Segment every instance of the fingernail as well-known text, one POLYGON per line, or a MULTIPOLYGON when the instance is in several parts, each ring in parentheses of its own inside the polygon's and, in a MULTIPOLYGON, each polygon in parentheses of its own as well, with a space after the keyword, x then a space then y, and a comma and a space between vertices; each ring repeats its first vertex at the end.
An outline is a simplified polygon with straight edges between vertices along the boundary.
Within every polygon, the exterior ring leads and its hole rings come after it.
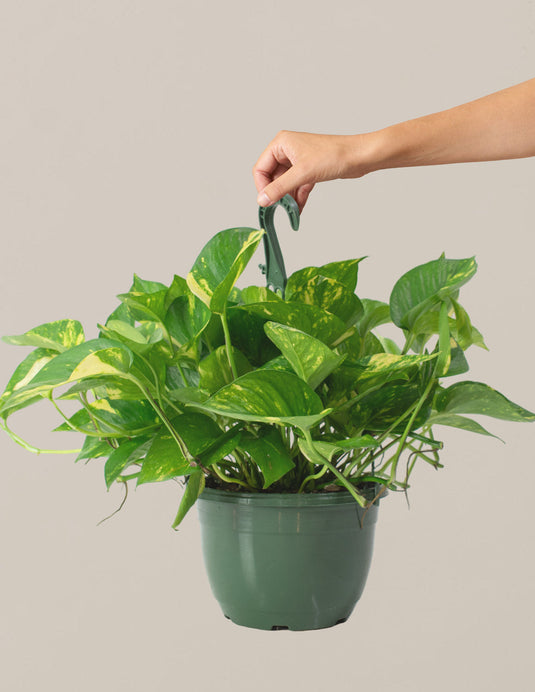
POLYGON ((268 206, 272 203, 270 199, 265 192, 261 192, 258 196, 257 198, 257 202, 259 206, 268 206))

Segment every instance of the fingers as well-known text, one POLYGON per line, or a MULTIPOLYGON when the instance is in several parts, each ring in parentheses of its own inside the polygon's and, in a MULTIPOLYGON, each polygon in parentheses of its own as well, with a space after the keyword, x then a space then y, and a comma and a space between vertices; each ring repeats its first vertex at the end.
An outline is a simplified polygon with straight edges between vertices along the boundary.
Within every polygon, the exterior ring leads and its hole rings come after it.
POLYGON ((274 178, 274 174, 280 165, 274 155, 273 151, 268 147, 259 158, 253 169, 253 177, 258 192, 261 192, 274 178))
POLYGON ((323 140, 322 136, 296 132, 280 131, 260 156, 253 169, 253 175, 258 194, 257 201, 260 206, 268 206, 278 201, 286 194, 292 194, 298 205, 301 212, 314 185, 321 177, 318 172, 321 168, 325 159, 324 152, 317 144, 323 140))
POLYGON ((272 141, 260 156, 253 169, 253 175, 257 191, 260 192, 277 177, 290 168, 293 162, 287 153, 283 140, 284 133, 280 132, 272 141))
POLYGON ((302 213, 303 209, 314 186, 315 185, 311 183, 307 183, 299 187, 293 196, 297 203, 299 208, 299 212, 302 213))
MULTIPOLYGON (((292 166, 276 178, 262 189, 257 198, 259 206, 267 206, 280 200, 286 194, 290 194, 300 188, 305 182, 301 169, 297 166, 292 166)), ((305 200, 310 191, 309 189, 306 195, 305 200)))

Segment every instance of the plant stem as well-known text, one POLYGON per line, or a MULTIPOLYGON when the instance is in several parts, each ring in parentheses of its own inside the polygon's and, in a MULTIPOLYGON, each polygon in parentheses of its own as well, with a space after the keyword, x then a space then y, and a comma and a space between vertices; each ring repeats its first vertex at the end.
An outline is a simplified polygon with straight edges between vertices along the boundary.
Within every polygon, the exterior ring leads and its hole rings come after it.
POLYGON ((145 388, 141 382, 131 375, 125 375, 125 378, 133 382, 141 391, 159 416, 178 446, 185 459, 191 464, 192 462, 196 463, 195 457, 190 452, 186 444, 173 427, 163 410, 154 399, 148 389, 145 388))
POLYGON ((407 336, 405 344, 402 351, 402 355, 406 355, 414 342, 415 338, 414 334, 410 332, 407 336))
POLYGON ((332 342, 330 347, 333 349, 355 334, 357 330, 356 326, 352 326, 341 335, 333 342, 332 342))
POLYGON ((315 449, 311 434, 309 429, 303 430, 306 442, 310 453, 313 459, 313 463, 318 463, 326 467, 340 480, 342 484, 351 494, 361 507, 365 507, 367 505, 365 498, 358 493, 353 486, 333 464, 315 449))
POLYGON ((96 432, 100 434, 101 432, 89 404, 86 393, 80 391, 79 397, 80 402, 88 413, 89 417, 93 424, 96 432))
POLYGON ((399 458, 404 448, 406 440, 417 415, 435 383, 435 379, 431 378, 428 383, 422 395, 415 406, 411 416, 400 439, 397 451, 392 460, 392 467, 390 475, 390 483, 394 482, 399 458))
POLYGON ((370 394, 376 391, 386 384, 388 383, 386 381, 374 386, 367 390, 353 397, 340 406, 336 408, 336 413, 343 411, 350 407, 370 394))
POLYGON ((246 482, 250 487, 254 487, 254 484, 249 473, 247 469, 247 461, 243 459, 243 457, 237 449, 233 450, 233 455, 244 477, 246 482))
POLYGON ((34 446, 24 440, 10 429, 6 421, 0 423, 0 427, 18 444, 28 451, 37 454, 67 454, 80 453, 81 449, 72 449, 68 450, 54 449, 41 449, 34 446))
POLYGON ((156 395, 156 397, 161 407, 162 405, 161 396, 160 391, 158 377, 156 372, 154 368, 151 363, 146 359, 141 356, 139 357, 143 360, 150 370, 153 376, 156 395))
POLYGON ((216 464, 212 464, 210 468, 214 471, 215 475, 221 480, 226 483, 231 483, 239 485, 249 490, 253 489, 245 482, 239 479, 234 478, 226 476, 221 471, 216 464))
POLYGON ((300 486, 297 492, 302 493, 307 483, 313 480, 316 480, 322 477, 327 472, 328 468, 327 466, 323 466, 323 467, 318 473, 307 476, 303 481, 300 486))
POLYGON ((224 333, 227 356, 233 377, 233 379, 237 379, 238 375, 233 353, 229 330, 228 323, 225 310, 220 315, 224 333))
POLYGON ((177 362, 176 365, 184 384, 187 388, 188 384, 188 383, 183 370, 179 362, 177 362))

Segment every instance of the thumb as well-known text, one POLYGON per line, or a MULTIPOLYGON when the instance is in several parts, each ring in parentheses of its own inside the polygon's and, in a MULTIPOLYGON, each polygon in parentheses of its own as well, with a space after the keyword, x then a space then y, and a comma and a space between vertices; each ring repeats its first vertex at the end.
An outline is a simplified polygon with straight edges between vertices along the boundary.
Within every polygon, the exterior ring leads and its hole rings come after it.
POLYGON ((257 198, 257 203, 261 206, 268 206, 279 201, 286 194, 290 193, 295 190, 304 183, 307 182, 297 167, 293 166, 290 169, 265 187, 259 194, 257 198))

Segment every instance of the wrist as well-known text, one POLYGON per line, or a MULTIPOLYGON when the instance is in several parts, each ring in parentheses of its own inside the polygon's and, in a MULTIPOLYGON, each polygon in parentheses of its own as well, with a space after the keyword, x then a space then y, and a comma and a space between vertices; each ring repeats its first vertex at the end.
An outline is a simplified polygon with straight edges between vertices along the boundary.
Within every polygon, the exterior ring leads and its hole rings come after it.
POLYGON ((362 134, 348 136, 348 145, 346 149, 345 173, 344 178, 359 178, 372 172, 391 167, 396 156, 396 139, 390 127, 385 129, 362 134))

